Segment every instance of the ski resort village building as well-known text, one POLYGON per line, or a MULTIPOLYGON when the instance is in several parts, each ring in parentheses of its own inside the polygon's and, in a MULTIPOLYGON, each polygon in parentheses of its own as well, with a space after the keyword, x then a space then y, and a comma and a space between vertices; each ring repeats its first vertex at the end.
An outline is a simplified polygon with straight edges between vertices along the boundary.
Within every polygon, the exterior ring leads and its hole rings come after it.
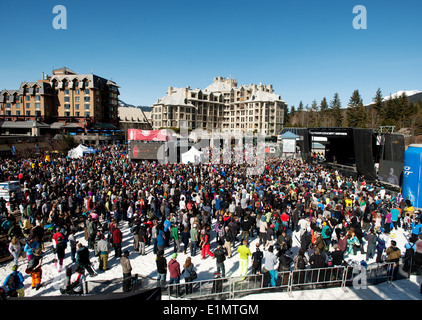
POLYGON ((253 132, 269 136, 273 136, 280 132, 284 123, 284 117, 287 106, 286 102, 281 99, 280 95, 275 94, 272 85, 254 84, 247 86, 238 86, 237 80, 229 78, 217 77, 206 89, 192 89, 188 86, 184 88, 168 88, 167 95, 159 99, 152 107, 152 125, 155 130, 162 128, 176 128, 199 129, 208 131, 219 130, 223 132, 236 132, 240 133, 253 132))

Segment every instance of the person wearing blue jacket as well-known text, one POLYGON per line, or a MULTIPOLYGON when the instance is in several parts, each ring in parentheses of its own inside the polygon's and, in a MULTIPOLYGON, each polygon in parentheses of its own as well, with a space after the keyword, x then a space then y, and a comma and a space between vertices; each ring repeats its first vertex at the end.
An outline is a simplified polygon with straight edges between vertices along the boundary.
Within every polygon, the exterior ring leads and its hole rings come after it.
POLYGON ((158 251, 163 250, 164 250, 165 246, 165 236, 162 225, 159 229, 157 236, 157 247, 158 251))
POLYGON ((169 247, 170 245, 170 240, 171 228, 171 224, 170 217, 171 216, 167 217, 163 224, 164 224, 164 235, 165 235, 164 239, 165 243, 165 247, 169 247))
POLYGON ((418 218, 415 218, 411 225, 412 233, 410 240, 410 241, 414 243, 418 240, 418 236, 421 232, 422 228, 422 224, 420 222, 418 218))
POLYGON ((33 255, 33 251, 34 251, 40 247, 39 243, 31 236, 27 238, 26 244, 24 247, 24 251, 26 254, 28 261, 29 261, 32 259, 33 255))
POLYGON ((378 263, 382 263, 382 255, 384 251, 386 248, 386 244, 385 240, 384 240, 382 235, 379 235, 377 240, 377 244, 376 248, 377 252, 376 262, 378 263))
POLYGON ((391 223, 392 223, 395 230, 397 230, 399 217, 400 213, 400 212, 397 207, 394 207, 391 211, 392 218, 391 219, 391 223))
POLYGON ((7 294, 12 297, 24 297, 24 279, 22 273, 18 271, 18 267, 19 266, 15 265, 12 268, 12 273, 8 275, 3 283, 3 287, 7 287, 7 294), (10 281, 8 280, 12 277, 17 280, 15 281, 10 281))
POLYGON ((331 237, 332 231, 330 226, 324 220, 323 225, 323 227, 321 233, 323 239, 326 247, 330 248, 331 242, 331 237))

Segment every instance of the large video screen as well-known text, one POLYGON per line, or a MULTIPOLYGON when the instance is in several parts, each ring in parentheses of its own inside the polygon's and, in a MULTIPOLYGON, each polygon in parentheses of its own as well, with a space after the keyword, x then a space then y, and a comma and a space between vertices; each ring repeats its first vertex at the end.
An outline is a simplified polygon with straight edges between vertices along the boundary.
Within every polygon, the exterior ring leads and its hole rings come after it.
POLYGON ((398 162, 395 162, 387 160, 381 160, 379 164, 379 166, 378 179, 383 182, 394 185, 399 186, 400 186, 401 182, 401 177, 403 170, 403 164, 398 162))
POLYGON ((163 142, 147 142, 133 141, 129 141, 129 158, 133 160, 159 160, 163 159, 163 153, 160 149, 161 146, 165 146, 163 142))

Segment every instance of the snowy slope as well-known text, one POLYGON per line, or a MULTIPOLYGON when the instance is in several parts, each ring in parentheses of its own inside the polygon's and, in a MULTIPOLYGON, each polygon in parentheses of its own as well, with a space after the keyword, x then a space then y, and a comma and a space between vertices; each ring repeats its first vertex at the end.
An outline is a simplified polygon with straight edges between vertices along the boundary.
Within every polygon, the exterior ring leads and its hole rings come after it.
MULTIPOLYGON (((413 275, 410 280, 402 280, 394 282, 394 286, 387 284, 382 284, 375 287, 371 286, 366 289, 354 290, 348 287, 346 292, 339 288, 301 291, 293 291, 293 297, 289 297, 286 293, 255 294, 244 297, 242 299, 264 300, 273 299, 336 299, 340 297, 345 300, 378 299, 420 299, 419 288, 420 279, 413 275)), ((26 259, 21 258, 19 262, 19 270, 23 273, 25 280, 25 296, 51 296, 60 295, 59 289, 64 277, 64 271, 59 272, 54 268, 52 251, 44 256, 42 287, 37 291, 31 288, 31 277, 24 273, 26 265, 26 259)), ((145 257, 133 252, 133 241, 126 222, 121 222, 120 227, 123 234, 123 250, 128 249, 131 253, 129 257, 133 268, 132 274, 138 274, 143 276, 155 278, 157 276, 155 260, 155 256, 152 252, 152 246, 147 247, 145 257)), ((198 280, 211 279, 216 269, 215 259, 208 258, 202 261, 199 253, 191 259, 198 273, 198 280)), ((119 259, 114 258, 114 250, 109 255, 109 270, 98 274, 94 279, 87 275, 87 280, 96 280, 121 279, 122 273, 119 259)), ((237 276, 239 256, 236 252, 231 259, 227 259, 225 263, 226 271, 226 276, 237 276)), ((10 272, 14 262, 10 261, 0 265, 0 278, 1 284, 10 272)), ((407 241, 403 232, 399 231, 396 238, 399 247, 404 254, 404 246, 407 241)), ((297 253, 299 245, 297 238, 293 234, 293 254, 297 253)), ((69 254, 70 250, 68 248, 64 263, 65 267, 72 265, 69 254)), ((168 262, 173 251, 172 247, 166 249, 165 254, 168 262)), ((178 260, 182 266, 190 251, 187 255, 179 254, 178 260)), ((79 242, 86 244, 82 231, 76 236, 79 242)), ((98 267, 98 259, 91 254, 91 259, 96 270, 98 267)), ((253 252, 257 241, 256 237, 249 246, 253 252)), ((354 259, 360 261, 366 258, 359 253, 354 259)), ((51 242, 46 242, 45 247, 46 251, 52 247, 51 242)), ((215 249, 216 243, 212 239, 211 250, 215 249)))
POLYGON ((408 98, 409 97, 410 97, 417 94, 422 93, 422 91, 416 90, 412 90, 408 91, 402 90, 403 91, 399 91, 383 98, 383 101, 385 101, 399 97, 403 95, 404 92, 408 98))

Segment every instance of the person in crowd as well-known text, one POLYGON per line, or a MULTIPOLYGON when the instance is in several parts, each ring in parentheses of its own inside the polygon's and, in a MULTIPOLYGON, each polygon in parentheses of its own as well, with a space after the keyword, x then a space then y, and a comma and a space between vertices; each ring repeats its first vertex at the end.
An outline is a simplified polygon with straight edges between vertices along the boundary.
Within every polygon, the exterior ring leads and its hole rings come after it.
POLYGON ((130 254, 128 250, 125 250, 120 260, 121 268, 122 266, 123 280, 123 292, 127 292, 130 291, 132 283, 132 276, 131 271, 132 273, 132 267, 130 262, 129 257, 130 254))
POLYGON ((390 245, 387 249, 386 252, 387 255, 386 262, 390 262, 394 263, 394 264, 391 271, 392 273, 392 279, 394 280, 396 279, 399 267, 399 264, 401 256, 401 250, 397 247, 397 243, 395 240, 391 240, 390 245))
MULTIPOLYGON (((177 253, 173 253, 170 260, 168 264, 169 276, 170 278, 169 283, 170 285, 174 284, 177 285, 180 283, 181 271, 179 262, 177 260, 178 255, 177 253)), ((179 286, 176 286, 176 290, 179 294, 180 293, 179 286)), ((173 291, 173 289, 171 286, 170 289, 170 295, 173 291)))
POLYGON ((23 250, 21 245, 17 237, 13 237, 10 242, 8 249, 12 256, 13 256, 14 264, 14 265, 18 265, 19 264, 18 262, 19 258, 21 255, 23 250))
POLYGON ((157 282, 159 286, 164 287, 164 286, 166 282, 167 270, 168 270, 167 266, 167 262, 165 257, 164 256, 164 250, 159 250, 157 253, 156 259, 157 273, 158 273, 157 282))
POLYGON ((214 255, 216 259, 216 266, 217 270, 216 272, 221 274, 222 278, 225 278, 226 273, 225 272, 225 266, 224 261, 226 260, 227 252, 225 248, 224 248, 219 244, 218 243, 216 250, 214 251, 214 255))
POLYGON ((76 294, 80 295, 85 293, 86 291, 85 285, 86 281, 85 272, 85 268, 84 268, 80 266, 76 266, 75 269, 75 273, 72 274, 71 278, 71 282, 72 294, 76 294))
POLYGON ((32 282, 31 284, 31 288, 34 289, 38 290, 41 288, 42 284, 41 285, 43 272, 42 268, 43 257, 41 248, 37 248, 33 253, 33 256, 29 262, 25 271, 26 273, 31 275, 32 282))
POLYGON ((106 238, 104 234, 101 234, 97 247, 99 258, 99 270, 104 271, 108 270, 108 262, 110 249, 110 245, 106 238))
POLYGON ((14 264, 12 268, 12 272, 6 277, 3 283, 3 287, 5 287, 7 291, 6 292, 8 296, 13 297, 24 297, 24 278, 22 274, 18 269, 18 265, 14 264))
POLYGON ((194 271, 194 266, 191 260, 191 257, 187 257, 185 262, 183 266, 183 271, 182 269, 181 275, 184 275, 185 283, 186 283, 185 288, 186 295, 187 294, 192 294, 193 292, 193 286, 192 281, 197 277, 195 269, 194 271))
POLYGON ((276 256, 273 251, 273 246, 270 246, 267 251, 266 251, 264 256, 263 279, 263 287, 266 287, 270 285, 275 288, 277 277, 277 270, 278 260, 276 256))
POLYGON ((115 257, 120 258, 122 254, 122 246, 123 236, 121 231, 117 224, 112 232, 111 239, 111 244, 114 249, 115 257))
POLYGON ((87 270, 90 276, 92 277, 96 276, 96 274, 92 267, 92 264, 90 260, 90 253, 88 247, 83 245, 82 243, 78 243, 78 249, 76 253, 76 264, 87 270))
POLYGON ((262 270, 262 261, 264 257, 264 255, 262 251, 260 249, 260 244, 258 241, 256 244, 256 249, 254 253, 253 252, 251 257, 252 263, 252 274, 261 274, 262 270))
POLYGON ((247 273, 249 264, 249 257, 252 255, 250 250, 248 246, 248 242, 247 240, 243 240, 243 244, 237 248, 237 253, 239 253, 239 273, 243 278, 241 279, 244 279, 247 273))

